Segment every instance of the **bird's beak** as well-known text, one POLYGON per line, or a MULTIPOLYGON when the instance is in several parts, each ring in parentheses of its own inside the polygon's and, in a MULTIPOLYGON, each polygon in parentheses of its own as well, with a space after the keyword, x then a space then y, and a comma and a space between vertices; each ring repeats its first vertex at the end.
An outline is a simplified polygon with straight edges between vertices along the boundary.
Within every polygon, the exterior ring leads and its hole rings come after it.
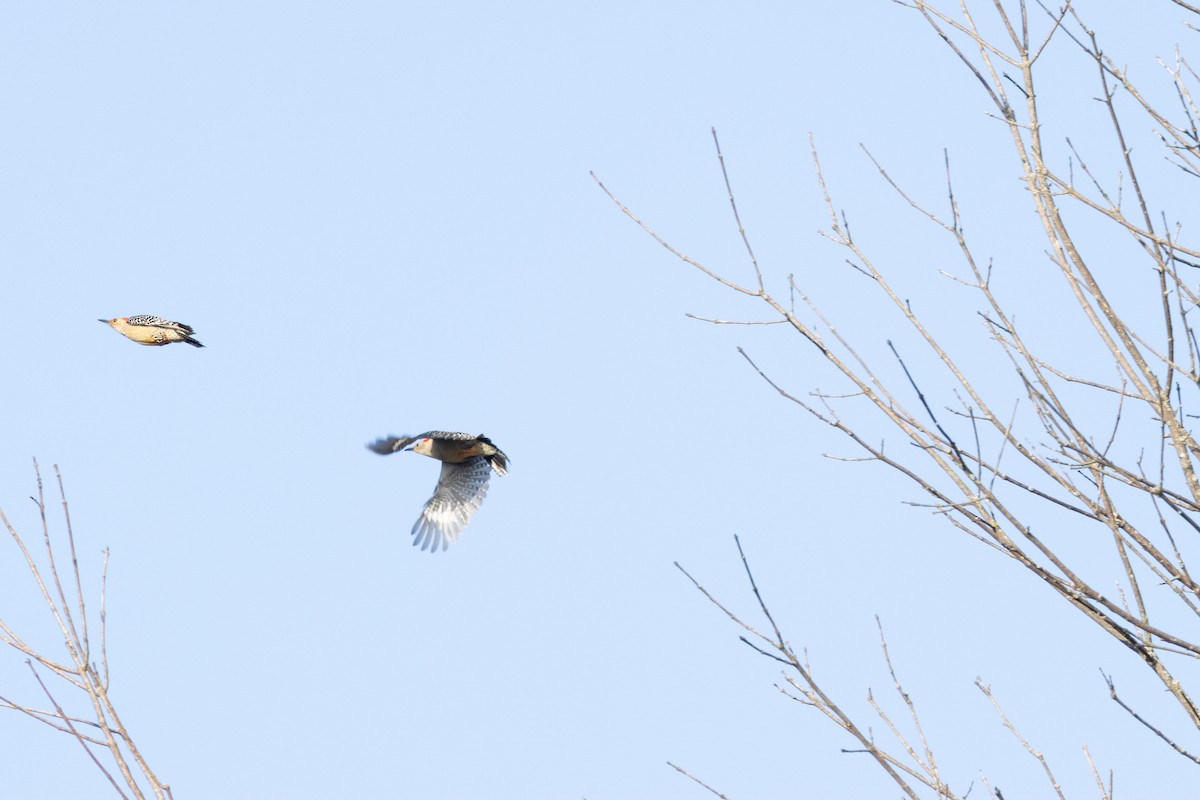
POLYGON ((109 321, 110 320, 99 318, 97 320, 107 324, 109 321))

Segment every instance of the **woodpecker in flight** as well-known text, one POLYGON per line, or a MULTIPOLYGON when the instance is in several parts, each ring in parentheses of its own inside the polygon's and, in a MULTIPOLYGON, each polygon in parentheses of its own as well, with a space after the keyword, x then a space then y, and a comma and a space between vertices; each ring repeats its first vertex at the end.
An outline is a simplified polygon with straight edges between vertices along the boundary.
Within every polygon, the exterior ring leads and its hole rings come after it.
POLYGON ((366 447, 383 456, 406 449, 442 461, 441 473, 434 492, 413 527, 414 546, 420 545, 421 549, 444 550, 456 539, 486 496, 491 470, 502 476, 507 473, 508 457, 486 437, 454 432, 432 431, 413 436, 380 438, 366 447))
POLYGON ((98 319, 129 339, 140 344, 150 346, 160 346, 176 342, 185 342, 197 348, 205 346, 191 336, 195 332, 191 326, 150 315, 137 315, 132 317, 119 317, 111 319, 98 319))

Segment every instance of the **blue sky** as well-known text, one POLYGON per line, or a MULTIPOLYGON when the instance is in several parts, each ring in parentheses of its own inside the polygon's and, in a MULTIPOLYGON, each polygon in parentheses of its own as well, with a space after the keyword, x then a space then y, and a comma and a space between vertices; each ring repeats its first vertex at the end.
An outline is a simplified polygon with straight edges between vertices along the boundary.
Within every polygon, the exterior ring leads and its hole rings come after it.
MULTIPOLYGON (((719 271, 749 276, 708 133, 718 128, 745 224, 774 289, 792 272, 876 360, 912 335, 869 310, 837 251, 815 234, 826 222, 806 142, 814 134, 837 201, 906 287, 947 327, 971 317, 936 271, 957 268, 951 254, 881 182, 860 141, 921 196, 943 203, 943 147, 954 161, 958 196, 982 249, 1024 276, 1042 244, 1020 240, 1032 218, 983 95, 916 15, 892 3, 600 3, 211 3, 195 6, 119 3, 8 6, 0 17, 0 167, 5 287, 0 325, 7 422, 0 426, 0 505, 24 535, 37 534, 31 456, 63 470, 88 591, 97 592, 101 548, 111 548, 107 620, 114 696, 141 748, 178 797, 683 798, 707 796, 665 764, 676 762, 733 798, 857 797, 895 790, 821 718, 776 693, 777 665, 753 654, 673 566, 676 560, 735 609, 754 615, 732 538, 739 534, 777 618, 832 692, 866 721, 868 686, 900 713, 877 645, 876 613, 947 776, 960 789, 983 773, 1010 797, 1047 793, 1040 769, 1005 731, 971 682, 982 675, 1025 735, 1051 759, 1065 788, 1093 786, 1081 748, 1150 797, 1193 777, 1108 701, 1099 667, 1153 709, 1157 695, 1136 664, 1024 574, 907 501, 916 493, 881 467, 827 460, 854 448, 775 395, 735 352, 741 345, 797 393, 838 385, 816 354, 778 327, 714 327, 684 316, 762 317, 757 308, 678 263, 618 211, 589 178, 590 170, 663 236, 719 271), (362 446, 376 437, 434 429, 487 433, 513 460, 458 543, 435 557, 412 549, 408 531, 437 479, 437 464, 412 454, 379 459, 362 446), (149 313, 192 324, 206 349, 136 347, 95 319, 149 313)), ((0 715, 7 793, 15 797, 98 797, 107 789, 73 742, 14 714, 0 715)), ((1084 2, 1083 13, 1142 78, 1160 78, 1153 58, 1192 36, 1168 2, 1132 15, 1084 2)), ((11 547, 0 548, 0 615, 49 649, 58 644, 11 547)), ((1066 69, 1043 88, 1066 98, 1050 138, 1103 142, 1097 106, 1066 69)), ((0 659, 0 693, 37 700, 27 670, 13 652, 0 659)))

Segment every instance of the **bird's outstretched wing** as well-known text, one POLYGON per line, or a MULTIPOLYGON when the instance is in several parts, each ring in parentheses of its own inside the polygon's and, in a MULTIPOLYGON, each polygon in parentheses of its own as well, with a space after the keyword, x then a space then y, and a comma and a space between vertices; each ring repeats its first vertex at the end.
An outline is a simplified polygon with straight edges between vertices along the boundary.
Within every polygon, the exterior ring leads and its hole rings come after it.
POLYGON ((443 462, 440 478, 433 495, 426 504, 421 515, 413 526, 414 546, 420 546, 422 550, 430 548, 434 551, 447 548, 465 527, 486 496, 491 467, 487 459, 483 457, 474 457, 460 463, 443 462))
POLYGON ((390 436, 385 438, 381 438, 372 443, 366 444, 367 448, 376 453, 382 455, 388 455, 402 450, 409 445, 420 438, 420 436, 414 437, 404 436, 398 437, 394 436, 390 436))
POLYGON ((194 329, 188 325, 153 315, 136 315, 128 318, 128 324, 140 326, 160 327, 173 329, 183 334, 190 334, 194 333, 194 329))

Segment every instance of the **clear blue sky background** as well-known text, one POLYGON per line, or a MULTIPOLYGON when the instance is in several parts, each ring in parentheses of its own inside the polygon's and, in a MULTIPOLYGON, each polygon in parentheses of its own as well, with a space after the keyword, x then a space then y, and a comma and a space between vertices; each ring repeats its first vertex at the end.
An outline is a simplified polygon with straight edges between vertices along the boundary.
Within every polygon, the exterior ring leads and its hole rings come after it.
MULTIPOLYGON (((37 534, 30 456, 63 469, 88 590, 96 596, 101 548, 112 548, 107 613, 114 697, 147 757, 180 798, 688 798, 708 796, 665 764, 672 760, 734 798, 892 796, 896 790, 821 717, 776 693, 779 666, 754 654, 672 565, 678 560, 735 609, 755 617, 732 537, 740 535, 778 619, 841 704, 868 723, 867 688, 902 717, 879 652, 874 614, 882 615, 897 668, 918 706, 946 777, 961 791, 983 773, 1009 797, 1048 795, 1045 780, 971 683, 982 675, 1025 735, 1051 759, 1067 792, 1094 793, 1082 745, 1130 796, 1169 796, 1195 774, 1108 701, 1098 668, 1172 723, 1139 665, 1013 566, 906 501, 916 492, 879 467, 830 461, 821 454, 857 455, 850 444, 780 399, 735 352, 741 344, 797 393, 841 386, 811 349, 779 328, 714 327, 683 316, 760 317, 761 312, 680 264, 621 215, 589 178, 590 169, 672 243, 736 278, 750 275, 726 202, 708 129, 718 128, 750 236, 775 289, 792 272, 892 377, 884 340, 912 341, 898 320, 874 314, 840 254, 815 234, 826 223, 805 139, 813 131, 839 204, 911 296, 948 325, 971 323, 976 305, 936 272, 961 270, 944 246, 885 186, 856 145, 862 141, 919 196, 944 209, 942 148, 954 158, 960 199, 982 251, 1022 277, 1045 267, 1012 161, 979 88, 916 15, 892 3, 618 3, 81 3, 8 5, 0 15, 0 238, 2 249, 0 505, 24 534, 37 534), (410 548, 409 530, 437 477, 437 464, 415 455, 376 458, 362 444, 378 436, 433 429, 488 433, 513 459, 458 544, 434 556, 410 548), (95 320, 145 312, 191 323, 207 349, 137 347, 95 320)), ((5 797, 105 797, 109 789, 71 740, 10 712, 0 715, 5 797)), ((1123 13, 1092 1, 1079 5, 1116 57, 1149 81, 1162 79, 1152 59, 1195 37, 1165 1, 1123 13)), ((1089 70, 1046 71, 1046 98, 1074 93, 1047 135, 1107 143, 1089 70)), ((12 546, 0 547, 0 615, 48 650, 58 643, 12 546)), ((19 656, 0 658, 0 693, 41 703, 19 656)), ((1069 60, 1065 39, 1047 58, 1069 60)))

